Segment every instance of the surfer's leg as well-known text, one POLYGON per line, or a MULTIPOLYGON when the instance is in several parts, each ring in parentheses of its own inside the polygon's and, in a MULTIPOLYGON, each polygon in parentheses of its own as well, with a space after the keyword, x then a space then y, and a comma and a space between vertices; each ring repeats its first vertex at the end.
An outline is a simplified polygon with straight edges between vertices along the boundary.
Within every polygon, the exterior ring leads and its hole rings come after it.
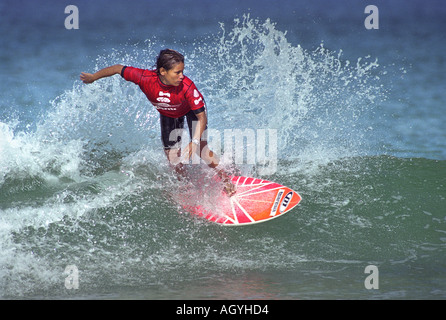
POLYGON ((176 173, 181 176, 185 176, 185 170, 183 165, 181 162, 181 138, 184 128, 184 117, 178 118, 172 118, 160 115, 161 138, 166 156, 169 162, 172 166, 176 173))
MULTIPOLYGON (((200 141, 199 156, 209 167, 214 169, 224 184, 224 189, 227 194, 231 196, 236 193, 236 189, 229 176, 223 168, 218 168, 220 161, 219 157, 209 148, 207 140, 207 126, 203 133, 200 141)), ((194 113, 191 110, 186 116, 188 124, 189 131, 190 137, 194 137, 193 136, 194 121, 198 121, 198 119, 194 113)))
POLYGON ((236 193, 236 188, 232 182, 230 177, 226 170, 220 167, 219 168, 220 161, 219 157, 208 147, 207 141, 201 141, 200 146, 200 155, 203 160, 209 167, 214 169, 219 177, 221 178, 224 185, 225 192, 230 196, 236 193))
POLYGON ((186 177, 185 167, 181 161, 181 149, 164 149, 167 158, 169 162, 169 163, 177 174, 179 178, 183 178, 186 177))
MULTIPOLYGON (((218 166, 219 162, 218 156, 208 147, 207 138, 207 125, 201 137, 200 141, 199 156, 209 167, 214 168, 218 166)), ((194 112, 190 111, 186 116, 189 132, 190 137, 194 137, 193 132, 195 130, 198 119, 194 112)))
POLYGON ((200 158, 211 168, 216 168, 219 164, 219 159, 217 155, 209 148, 207 141, 200 141, 200 158))

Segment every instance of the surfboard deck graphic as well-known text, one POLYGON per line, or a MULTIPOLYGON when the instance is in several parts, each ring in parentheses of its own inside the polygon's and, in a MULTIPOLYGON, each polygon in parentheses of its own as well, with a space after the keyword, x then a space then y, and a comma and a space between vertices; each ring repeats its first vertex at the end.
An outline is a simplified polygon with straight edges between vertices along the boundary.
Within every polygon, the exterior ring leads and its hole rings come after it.
POLYGON ((300 195, 290 188, 274 182, 250 177, 234 176, 230 178, 237 188, 236 194, 230 197, 220 188, 217 194, 212 195, 212 201, 205 201, 206 196, 200 197, 196 197, 196 191, 190 188, 183 191, 178 199, 180 204, 186 211, 204 218, 208 220, 219 224, 236 226, 252 224, 268 221, 283 215, 295 207, 301 200, 300 195))

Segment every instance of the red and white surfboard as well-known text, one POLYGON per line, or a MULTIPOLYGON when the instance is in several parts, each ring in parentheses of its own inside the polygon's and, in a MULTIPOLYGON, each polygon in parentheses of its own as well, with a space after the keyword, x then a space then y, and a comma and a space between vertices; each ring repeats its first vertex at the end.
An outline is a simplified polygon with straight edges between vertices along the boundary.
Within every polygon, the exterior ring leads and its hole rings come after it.
POLYGON ((258 223, 270 220, 283 215, 296 206, 301 200, 300 195, 292 189, 274 182, 250 177, 245 177, 235 176, 230 178, 236 187, 237 191, 234 195, 230 197, 223 191, 219 192, 216 198, 213 199, 212 204, 200 204, 194 200, 193 196, 183 192, 181 204, 184 209, 190 212, 213 222, 225 225, 244 225, 258 223))

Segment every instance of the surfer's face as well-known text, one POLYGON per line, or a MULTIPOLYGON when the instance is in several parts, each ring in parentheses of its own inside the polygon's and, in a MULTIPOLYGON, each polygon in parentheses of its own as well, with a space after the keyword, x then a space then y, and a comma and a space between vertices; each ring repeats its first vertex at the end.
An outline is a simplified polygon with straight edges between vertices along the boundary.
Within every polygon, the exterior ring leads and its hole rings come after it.
POLYGON ((167 70, 164 68, 160 68, 160 80, 161 80, 163 84, 168 85, 175 86, 179 86, 183 80, 184 78, 184 63, 182 62, 178 62, 180 63, 175 64, 171 69, 167 70))

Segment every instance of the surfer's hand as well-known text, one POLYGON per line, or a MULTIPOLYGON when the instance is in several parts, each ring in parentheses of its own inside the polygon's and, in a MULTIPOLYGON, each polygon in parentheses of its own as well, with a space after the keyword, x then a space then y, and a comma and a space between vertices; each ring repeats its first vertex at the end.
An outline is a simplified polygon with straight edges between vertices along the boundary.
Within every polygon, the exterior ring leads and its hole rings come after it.
POLYGON ((82 72, 80 76, 80 80, 87 84, 93 83, 96 80, 93 74, 82 72))

